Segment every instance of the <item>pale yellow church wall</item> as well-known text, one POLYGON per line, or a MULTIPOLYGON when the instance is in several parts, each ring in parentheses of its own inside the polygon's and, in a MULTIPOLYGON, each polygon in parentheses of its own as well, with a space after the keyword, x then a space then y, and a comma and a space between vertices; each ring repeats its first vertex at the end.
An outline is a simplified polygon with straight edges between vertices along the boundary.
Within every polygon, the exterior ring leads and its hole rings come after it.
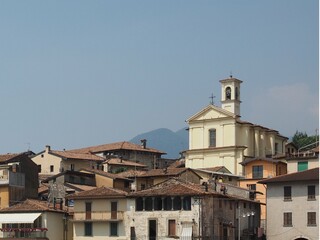
POLYGON ((48 153, 47 151, 37 155, 31 159, 38 165, 41 165, 41 174, 58 174, 61 166, 61 162, 62 160, 61 158, 48 153), (52 173, 50 170, 50 167, 52 164, 54 168, 52 173))
POLYGON ((189 143, 190 147, 189 148, 190 150, 195 149, 209 148, 209 129, 216 129, 216 147, 232 146, 235 145, 235 125, 233 119, 218 119, 216 120, 201 122, 190 123, 189 128, 189 138, 190 142, 189 143))

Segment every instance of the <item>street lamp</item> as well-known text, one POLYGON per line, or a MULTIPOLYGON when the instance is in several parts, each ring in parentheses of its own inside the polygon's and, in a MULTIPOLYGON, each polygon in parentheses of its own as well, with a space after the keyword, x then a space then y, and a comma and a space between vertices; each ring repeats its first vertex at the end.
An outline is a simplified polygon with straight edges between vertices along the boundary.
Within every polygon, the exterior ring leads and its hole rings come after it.
MULTIPOLYGON (((241 214, 240 203, 238 206, 238 240, 242 239, 240 238, 241 236, 241 214)), ((247 212, 242 214, 242 216, 243 218, 253 216, 255 215, 255 212, 253 211, 249 212, 247 212)))

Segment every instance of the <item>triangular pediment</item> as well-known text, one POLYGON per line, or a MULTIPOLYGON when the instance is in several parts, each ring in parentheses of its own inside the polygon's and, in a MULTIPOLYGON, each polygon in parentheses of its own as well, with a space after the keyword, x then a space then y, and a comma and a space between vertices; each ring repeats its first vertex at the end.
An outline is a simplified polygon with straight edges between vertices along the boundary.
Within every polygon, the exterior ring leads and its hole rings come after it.
POLYGON ((213 105, 209 105, 203 109, 185 121, 188 121, 186 122, 201 120, 213 119, 226 118, 234 118, 238 117, 234 114, 219 107, 213 105))

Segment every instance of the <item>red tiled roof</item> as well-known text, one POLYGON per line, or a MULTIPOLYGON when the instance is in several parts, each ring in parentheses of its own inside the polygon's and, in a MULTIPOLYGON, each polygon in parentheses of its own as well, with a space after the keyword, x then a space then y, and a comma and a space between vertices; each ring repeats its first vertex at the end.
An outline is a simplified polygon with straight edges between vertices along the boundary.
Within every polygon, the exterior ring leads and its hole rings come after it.
POLYGON ((155 185, 148 189, 135 192, 129 194, 129 196, 135 197, 142 196, 169 196, 167 195, 174 196, 190 196, 203 195, 208 193, 204 191, 203 186, 200 185, 187 182, 184 182, 178 179, 172 178, 169 179, 159 184, 155 185))
POLYGON ((48 202, 36 200, 34 199, 27 199, 27 200, 7 208, 1 209, 0 212, 43 212, 47 211, 64 212, 64 211, 57 209, 52 209, 54 208, 50 206, 49 208, 48 203, 48 202))
POLYGON ((104 187, 95 188, 91 190, 79 192, 74 194, 69 195, 65 198, 70 199, 95 199, 106 198, 123 197, 127 196, 127 192, 117 189, 106 187, 102 186, 104 187))
POLYGON ((296 181, 294 182, 303 181, 308 181, 319 180, 319 168, 314 168, 312 169, 299 172, 292 173, 290 174, 282 175, 275 177, 259 181, 258 183, 266 184, 270 183, 287 182, 291 182, 296 181))
POLYGON ((185 160, 178 160, 176 161, 171 164, 170 165, 168 168, 178 168, 185 167, 185 160))
POLYGON ((124 160, 120 158, 112 158, 107 160, 104 162, 110 165, 116 165, 127 166, 138 167, 142 168, 147 167, 146 165, 139 163, 137 163, 132 161, 124 160))
POLYGON ((9 153, 0 155, 0 163, 4 163, 11 160, 15 160, 13 159, 19 156, 22 156, 26 153, 24 152, 22 153, 9 153))
POLYGON ((129 170, 116 174, 121 177, 128 178, 138 177, 144 175, 146 172, 147 171, 135 170, 131 169, 133 170, 129 170))
POLYGON ((87 172, 100 175, 103 176, 113 179, 119 179, 131 181, 131 180, 120 176, 117 174, 110 173, 103 171, 94 169, 90 169, 84 168, 85 169, 80 169, 80 172, 87 172))
POLYGON ((140 145, 129 142, 123 141, 125 142, 119 142, 94 146, 78 149, 68 150, 71 151, 76 152, 81 153, 79 152, 86 153, 99 153, 107 151, 118 150, 125 150, 140 151, 156 153, 160 154, 164 154, 166 153, 153 148, 147 148, 149 147, 144 148, 140 145))
POLYGON ((148 177, 165 176, 176 176, 188 170, 188 168, 168 168, 166 169, 152 169, 148 171, 147 171, 142 175, 139 177, 148 177))
POLYGON ((51 150, 50 153, 56 155, 57 155, 64 158, 71 159, 83 160, 98 161, 104 161, 105 159, 96 155, 88 153, 79 153, 68 151, 61 151, 51 150))

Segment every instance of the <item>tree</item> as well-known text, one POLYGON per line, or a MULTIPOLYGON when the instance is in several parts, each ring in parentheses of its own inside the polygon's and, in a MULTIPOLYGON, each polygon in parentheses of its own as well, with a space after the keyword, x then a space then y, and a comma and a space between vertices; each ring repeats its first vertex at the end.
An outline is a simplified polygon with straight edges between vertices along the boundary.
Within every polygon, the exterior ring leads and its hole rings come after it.
POLYGON ((297 130, 292 139, 292 141, 297 147, 297 148, 302 150, 305 151, 309 150, 317 146, 318 136, 308 136, 306 132, 304 132, 304 133, 297 130))

